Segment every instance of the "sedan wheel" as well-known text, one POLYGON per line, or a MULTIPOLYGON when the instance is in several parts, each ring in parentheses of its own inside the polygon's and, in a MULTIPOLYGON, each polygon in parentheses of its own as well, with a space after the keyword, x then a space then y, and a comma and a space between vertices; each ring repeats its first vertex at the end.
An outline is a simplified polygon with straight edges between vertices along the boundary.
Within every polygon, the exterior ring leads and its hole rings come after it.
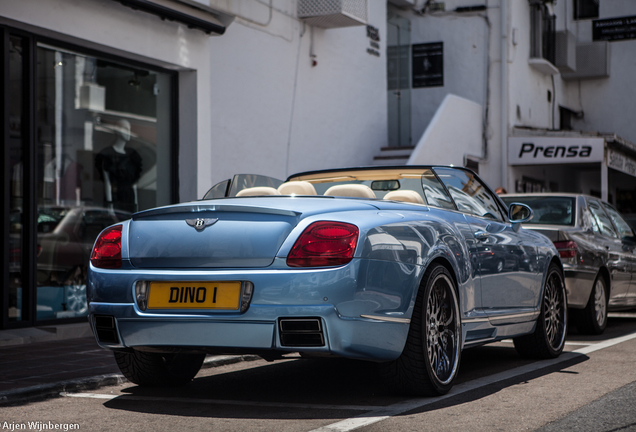
POLYGON ((385 365, 385 375, 401 393, 420 395, 438 395, 447 393, 451 388, 458 373, 461 349, 461 327, 458 301, 454 282, 448 270, 440 265, 434 265, 427 271, 419 291, 405 348, 397 360, 385 365))
POLYGON ((502 272, 504 268, 504 264, 503 260, 499 260, 496 265, 496 271, 497 273, 501 273, 502 272))
POLYGON ((580 333, 597 335, 603 333, 607 323, 607 295, 606 282, 602 276, 598 275, 596 279, 586 307, 580 313, 579 318, 576 324, 580 333))
POLYGON ((540 359, 554 358, 560 355, 564 347, 567 330, 567 312, 566 291, 562 273, 558 265, 550 264, 544 288, 540 313, 533 333, 522 337, 514 338, 514 344, 517 351, 522 357, 540 359))

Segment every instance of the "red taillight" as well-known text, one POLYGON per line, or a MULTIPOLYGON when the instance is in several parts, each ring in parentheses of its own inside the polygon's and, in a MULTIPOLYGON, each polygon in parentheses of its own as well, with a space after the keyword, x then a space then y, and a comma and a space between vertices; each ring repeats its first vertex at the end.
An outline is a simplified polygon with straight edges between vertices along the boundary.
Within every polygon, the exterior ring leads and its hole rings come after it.
POLYGON ((287 259, 287 265, 293 267, 309 267, 332 266, 344 265, 350 262, 353 257, 357 243, 359 231, 355 225, 338 222, 322 221, 313 223, 305 229, 292 248, 287 259))
POLYGON ((122 229, 122 225, 116 225, 105 230, 101 233, 96 242, 93 249, 90 260, 92 265, 98 268, 120 268, 122 265, 121 249, 122 229))
POLYGON ((577 244, 573 241, 555 241, 554 244, 558 251, 561 258, 575 258, 578 250, 577 244))

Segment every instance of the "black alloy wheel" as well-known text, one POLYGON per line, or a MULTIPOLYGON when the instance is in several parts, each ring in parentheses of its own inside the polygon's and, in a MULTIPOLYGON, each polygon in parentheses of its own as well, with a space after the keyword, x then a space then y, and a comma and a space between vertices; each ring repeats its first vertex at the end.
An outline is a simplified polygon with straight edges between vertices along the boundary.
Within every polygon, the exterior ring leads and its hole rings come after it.
POLYGON ((435 264, 427 270, 418 294, 405 347, 400 357, 384 366, 384 375, 399 392, 414 395, 429 396, 445 394, 451 389, 458 372, 461 353, 461 320, 455 282, 450 272, 443 265, 435 264))
POLYGON ((561 269, 554 263, 549 267, 543 292, 540 313, 533 333, 513 339, 516 350, 522 357, 537 359, 557 358, 563 350, 567 333, 567 301, 565 284, 561 269))

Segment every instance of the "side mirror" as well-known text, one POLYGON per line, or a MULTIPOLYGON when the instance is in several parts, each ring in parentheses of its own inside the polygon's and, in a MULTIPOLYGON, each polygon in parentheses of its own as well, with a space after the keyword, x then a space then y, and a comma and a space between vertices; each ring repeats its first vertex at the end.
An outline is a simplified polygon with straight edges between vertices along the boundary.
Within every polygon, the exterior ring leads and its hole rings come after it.
POLYGON ((516 224, 524 223, 530 221, 533 217, 533 211, 528 205, 520 203, 511 203, 508 209, 508 218, 511 223, 516 224))

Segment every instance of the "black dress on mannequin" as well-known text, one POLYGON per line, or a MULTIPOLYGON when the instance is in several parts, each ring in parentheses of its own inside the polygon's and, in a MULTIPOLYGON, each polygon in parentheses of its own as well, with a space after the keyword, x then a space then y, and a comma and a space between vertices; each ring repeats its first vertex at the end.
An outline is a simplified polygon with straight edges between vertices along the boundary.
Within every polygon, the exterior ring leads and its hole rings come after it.
POLYGON ((112 191, 112 203, 114 208, 132 212, 136 211, 135 193, 132 186, 139 180, 142 170, 142 160, 140 155, 134 149, 124 148, 124 154, 115 151, 110 145, 95 156, 95 165, 103 180, 103 173, 107 172, 110 179, 112 191))

